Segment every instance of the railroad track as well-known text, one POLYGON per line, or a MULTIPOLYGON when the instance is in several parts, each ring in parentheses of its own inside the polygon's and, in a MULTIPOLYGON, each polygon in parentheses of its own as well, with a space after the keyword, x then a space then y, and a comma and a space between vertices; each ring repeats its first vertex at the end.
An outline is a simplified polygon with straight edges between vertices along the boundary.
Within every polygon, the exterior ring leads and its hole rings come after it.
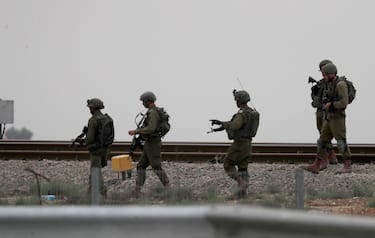
MULTIPOLYGON (((57 160, 85 160, 89 159, 88 152, 84 146, 71 146, 71 141, 0 141, 0 159, 7 160, 11 159, 34 160, 50 159, 57 160)), ((290 163, 297 163, 308 162, 314 159, 316 148, 316 144, 300 143, 253 143, 252 156, 252 162, 262 162, 271 163, 275 162, 290 163)), ((170 161, 193 162, 205 162, 223 158, 230 143, 201 142, 163 142, 162 149, 162 159, 170 161)), ((369 163, 375 161, 375 144, 350 144, 351 151, 353 156, 352 158, 354 163, 369 163)), ((115 142, 111 149, 111 156, 128 153, 130 142, 115 142)), ((141 151, 137 150, 134 154, 135 161, 139 158, 141 151)))

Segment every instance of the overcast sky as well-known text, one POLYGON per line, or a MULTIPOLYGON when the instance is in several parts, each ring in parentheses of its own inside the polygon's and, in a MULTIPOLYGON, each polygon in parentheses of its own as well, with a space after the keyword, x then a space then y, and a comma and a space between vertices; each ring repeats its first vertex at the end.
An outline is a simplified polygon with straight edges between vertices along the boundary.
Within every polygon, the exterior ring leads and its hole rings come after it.
POLYGON ((229 120, 237 110, 232 94, 234 88, 241 89, 237 77, 251 96, 252 103, 260 113, 261 119, 258 134, 253 142, 316 142, 318 134, 315 124, 315 110, 311 107, 310 90, 307 79, 310 75, 317 79, 321 79, 318 64, 323 59, 330 59, 336 63, 340 75, 344 75, 353 82, 357 89, 357 97, 347 110, 347 138, 349 143, 373 143, 375 108, 373 104, 375 58, 375 1, 371 0, 242 0, 133 0, 0 0, 0 97, 4 100, 14 100, 14 124, 6 127, 27 128, 33 131, 35 140, 69 140, 78 135, 90 116, 86 103, 87 98, 98 97, 104 101, 105 111, 115 119, 116 140, 131 140, 126 131, 135 127, 134 116, 144 108, 138 98, 144 91, 153 91, 157 97, 156 105, 166 108, 171 116, 172 131, 166 136, 165 141, 227 141, 226 133, 205 134, 210 128, 209 119, 229 120))

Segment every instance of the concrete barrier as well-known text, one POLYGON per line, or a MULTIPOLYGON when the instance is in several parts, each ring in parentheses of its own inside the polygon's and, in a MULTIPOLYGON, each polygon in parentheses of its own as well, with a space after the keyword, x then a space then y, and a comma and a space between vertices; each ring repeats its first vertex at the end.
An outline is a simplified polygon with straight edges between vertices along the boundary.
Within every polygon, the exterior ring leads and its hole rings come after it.
POLYGON ((375 219, 371 218, 348 216, 341 216, 322 214, 315 214, 304 211, 290 210, 277 210, 253 207, 249 208, 240 207, 221 207, 216 210, 210 211, 207 215, 210 222, 214 227, 215 233, 218 238, 222 237, 283 238, 350 238, 369 237, 375 237, 375 219))
POLYGON ((350 217, 315 214, 300 211, 242 206, 216 206, 136 206, 105 207, 101 206, 95 207, 91 206, 83 207, 79 206, 59 207, 48 206, 22 207, 0 207, 0 238, 17 237, 31 238, 35 237, 42 238, 58 238, 75 237, 86 238, 106 237, 110 238, 125 237, 151 237, 155 238, 182 237, 242 237, 287 238, 338 237, 342 238, 375 237, 375 219, 359 217, 350 217))
POLYGON ((6 238, 10 237, 25 238, 65 238, 69 237, 90 238, 98 238, 151 237, 155 238, 180 237, 214 237, 213 229, 205 218, 205 214, 211 209, 207 207, 165 207, 161 206, 129 207, 124 206, 120 207, 105 207, 101 206, 95 207, 92 206, 88 207, 6 207, 0 208, 0 238, 6 238))

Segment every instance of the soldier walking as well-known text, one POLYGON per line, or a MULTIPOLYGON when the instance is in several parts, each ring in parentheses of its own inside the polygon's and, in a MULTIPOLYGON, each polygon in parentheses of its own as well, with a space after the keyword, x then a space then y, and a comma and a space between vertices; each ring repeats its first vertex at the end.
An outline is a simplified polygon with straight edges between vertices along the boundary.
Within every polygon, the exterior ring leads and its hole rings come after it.
MULTIPOLYGON (((99 190, 102 196, 106 197, 107 188, 104 185, 103 176, 100 169, 107 165, 107 160, 110 150, 108 144, 103 143, 102 138, 99 137, 102 135, 101 129, 102 130, 101 126, 102 120, 105 120, 108 115, 104 115, 101 111, 101 109, 104 109, 104 103, 99 99, 97 98, 87 99, 87 107, 89 107, 90 112, 92 115, 88 122, 87 130, 87 134, 85 140, 90 156, 90 168, 98 168, 100 172, 99 179, 99 190)), ((89 186, 89 191, 91 191, 91 183, 92 175, 90 169, 89 186)), ((113 141, 114 132, 112 127, 112 132, 111 138, 113 141)))
POLYGON ((230 121, 223 122, 218 120, 211 120, 212 125, 220 125, 220 127, 212 130, 215 131, 226 130, 229 139, 233 140, 233 142, 228 149, 226 156, 224 158, 224 169, 228 176, 236 181, 237 181, 238 187, 237 197, 242 198, 246 197, 249 184, 248 164, 251 158, 252 140, 256 133, 259 122, 259 116, 258 112, 248 106, 247 103, 251 100, 248 92, 242 90, 233 92, 235 101, 239 111, 234 115, 230 121))
POLYGON ((312 165, 304 166, 302 168, 313 173, 319 173, 321 163, 327 155, 327 144, 334 138, 336 139, 339 152, 342 154, 344 161, 344 167, 336 173, 352 173, 351 162, 351 155, 350 150, 347 144, 346 133, 346 126, 345 121, 346 115, 345 110, 349 102, 348 87, 347 83, 342 79, 337 76, 337 67, 332 63, 327 63, 322 69, 326 83, 323 93, 323 111, 324 121, 321 129, 321 133, 317 143, 317 155, 312 165))
POLYGON ((141 189, 145 182, 146 178, 146 168, 150 165, 157 176, 165 187, 169 187, 169 181, 168 177, 166 173, 162 168, 161 163, 161 138, 160 134, 157 130, 161 120, 158 110, 155 104, 156 98, 155 94, 151 92, 144 92, 140 97, 144 107, 148 109, 146 113, 146 116, 142 126, 134 130, 127 131, 129 135, 133 136, 140 133, 141 139, 146 142, 143 147, 143 152, 137 165, 137 174, 135 192, 136 197, 139 197, 141 194, 141 189))
MULTIPOLYGON (((323 92, 327 82, 324 78, 323 72, 322 71, 322 67, 329 63, 333 63, 332 62, 331 60, 324 59, 326 60, 322 60, 319 64, 319 69, 322 73, 323 78, 321 80, 317 81, 315 85, 311 88, 312 90, 311 96, 313 101, 311 103, 314 108, 316 108, 316 125, 319 132, 319 136, 321 134, 324 120, 323 99, 323 92)), ((333 148, 332 142, 330 140, 326 146, 327 150, 327 154, 323 158, 320 165, 320 170, 322 170, 326 169, 328 164, 337 164, 338 162, 336 154, 333 148)))

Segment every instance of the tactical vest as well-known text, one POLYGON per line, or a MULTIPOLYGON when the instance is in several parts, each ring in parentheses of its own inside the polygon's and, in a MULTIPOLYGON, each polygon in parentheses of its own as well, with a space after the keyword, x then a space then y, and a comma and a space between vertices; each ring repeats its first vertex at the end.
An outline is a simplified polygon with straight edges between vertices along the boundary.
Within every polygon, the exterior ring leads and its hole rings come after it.
MULTIPOLYGON (((233 130, 227 129, 228 138, 236 140, 237 139, 251 139, 256 135, 259 123, 259 113, 256 111, 250 108, 244 108, 242 110, 245 116, 246 120, 245 124, 239 129, 237 130, 233 130)), ((236 115, 236 114, 232 117, 231 121, 233 120, 236 115)))
MULTIPOLYGON (((324 88, 323 95, 323 104, 325 104, 329 102, 332 103, 336 101, 339 101, 340 99, 336 89, 337 85, 339 82, 344 80, 343 78, 339 77, 334 81, 336 82, 330 82, 326 83, 324 88)), ((332 106, 329 110, 329 112, 333 113, 338 112, 345 111, 345 108, 339 109, 333 109, 332 106)))
POLYGON ((148 110, 146 114, 145 119, 141 127, 142 128, 144 128, 148 126, 149 124, 151 110, 155 110, 159 115, 159 119, 157 123, 157 125, 155 131, 150 134, 144 135, 143 133, 141 136, 142 140, 144 140, 146 141, 152 138, 159 137, 159 138, 161 137, 158 131, 159 125, 160 127, 160 122, 161 120, 160 115, 158 111, 158 109, 156 106, 150 110, 148 110))

